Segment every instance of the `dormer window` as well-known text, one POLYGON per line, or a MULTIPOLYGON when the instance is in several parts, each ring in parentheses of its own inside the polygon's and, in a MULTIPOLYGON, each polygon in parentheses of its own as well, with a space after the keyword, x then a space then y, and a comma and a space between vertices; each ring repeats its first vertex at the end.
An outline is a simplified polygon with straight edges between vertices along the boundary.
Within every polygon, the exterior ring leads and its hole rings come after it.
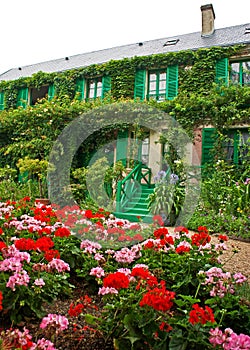
POLYGON ((163 45, 164 47, 167 46, 171 46, 176 45, 179 41, 181 39, 172 39, 174 40, 169 40, 164 43, 163 45))

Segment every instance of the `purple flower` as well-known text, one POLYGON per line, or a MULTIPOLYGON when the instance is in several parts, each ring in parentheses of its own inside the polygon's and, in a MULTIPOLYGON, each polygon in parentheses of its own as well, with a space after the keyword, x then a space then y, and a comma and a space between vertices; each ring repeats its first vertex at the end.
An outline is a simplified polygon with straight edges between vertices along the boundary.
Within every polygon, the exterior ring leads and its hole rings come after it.
POLYGON ((177 174, 172 173, 170 176, 170 184, 174 184, 175 185, 179 180, 179 178, 177 174))

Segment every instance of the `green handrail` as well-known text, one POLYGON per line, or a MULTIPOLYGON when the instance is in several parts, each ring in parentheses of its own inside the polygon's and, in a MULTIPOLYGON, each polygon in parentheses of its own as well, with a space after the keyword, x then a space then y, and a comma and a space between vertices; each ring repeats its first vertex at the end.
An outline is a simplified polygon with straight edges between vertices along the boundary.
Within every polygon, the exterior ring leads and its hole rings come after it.
POLYGON ((150 168, 145 165, 141 163, 140 163, 134 167, 131 171, 124 179, 119 181, 117 185, 116 200, 116 211, 119 212, 123 212, 126 205, 133 196, 137 193, 139 189, 138 184, 141 185, 143 180, 148 187, 150 187, 151 183, 151 177, 152 173, 150 168), (145 168, 146 172, 141 171, 145 168))

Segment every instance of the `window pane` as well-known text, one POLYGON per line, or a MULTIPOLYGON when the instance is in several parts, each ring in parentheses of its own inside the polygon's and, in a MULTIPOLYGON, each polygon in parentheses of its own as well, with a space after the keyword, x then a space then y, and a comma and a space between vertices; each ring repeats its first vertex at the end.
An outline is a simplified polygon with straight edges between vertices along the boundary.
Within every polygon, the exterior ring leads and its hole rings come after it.
POLYGON ((102 85, 103 84, 97 86, 96 94, 96 97, 101 97, 102 93, 102 85))
POLYGON ((149 77, 149 80, 152 81, 156 81, 157 77, 155 73, 151 73, 149 77))
POLYGON ((89 96, 87 97, 91 98, 94 98, 94 89, 90 89, 89 92, 89 96))
POLYGON ((159 84, 159 90, 166 90, 166 81, 160 81, 159 84))
POLYGON ((150 92, 155 91, 156 91, 156 82, 150 82, 149 86, 149 90, 150 92))
POLYGON ((162 73, 160 73, 160 80, 166 80, 166 73, 164 72, 162 73))
POLYGON ((238 63, 232 63, 231 66, 232 71, 231 72, 231 79, 233 83, 240 83, 240 64, 238 63))
POLYGON ((249 161, 249 156, 250 140, 250 135, 248 131, 245 131, 240 134, 239 145, 239 164, 242 164, 243 161, 249 161))
POLYGON ((242 64, 242 68, 243 72, 242 77, 243 77, 242 82, 244 84, 250 84, 250 62, 243 62, 242 64))
POLYGON ((142 163, 147 165, 148 164, 149 156, 149 138, 145 138, 142 142, 142 148, 141 157, 142 163))

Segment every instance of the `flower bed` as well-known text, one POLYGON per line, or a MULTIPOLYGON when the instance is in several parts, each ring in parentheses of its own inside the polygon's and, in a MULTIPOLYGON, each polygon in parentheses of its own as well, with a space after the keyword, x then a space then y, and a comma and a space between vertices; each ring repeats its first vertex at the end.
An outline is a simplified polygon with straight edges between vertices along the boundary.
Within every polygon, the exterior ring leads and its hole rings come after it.
POLYGON ((184 227, 177 227, 170 233, 166 227, 162 227, 160 218, 156 217, 153 225, 145 226, 118 219, 101 209, 95 213, 89 210, 81 210, 77 207, 63 209, 31 203, 27 197, 20 201, 0 203, 0 313, 4 326, 0 339, 0 348, 7 349, 56 349, 57 337, 63 337, 69 328, 74 330, 73 336, 79 343, 81 337, 90 332, 99 332, 107 341, 112 340, 116 349, 232 349, 250 349, 250 338, 248 332, 250 328, 249 301, 240 291, 246 286, 246 277, 239 272, 233 274, 224 270, 219 256, 226 248, 227 235, 218 235, 218 241, 213 243, 206 227, 199 227, 196 233, 191 233, 184 227), (70 305, 67 314, 45 313, 45 305, 61 298, 70 298, 74 288, 73 281, 91 288, 92 296, 84 295, 70 305), (29 318, 37 319, 45 337, 33 340, 29 330, 22 327, 29 318), (95 299, 102 302, 102 310, 96 311, 95 299), (84 327, 78 327, 83 318, 85 323, 84 327), (16 326, 10 330, 11 324, 16 326))

